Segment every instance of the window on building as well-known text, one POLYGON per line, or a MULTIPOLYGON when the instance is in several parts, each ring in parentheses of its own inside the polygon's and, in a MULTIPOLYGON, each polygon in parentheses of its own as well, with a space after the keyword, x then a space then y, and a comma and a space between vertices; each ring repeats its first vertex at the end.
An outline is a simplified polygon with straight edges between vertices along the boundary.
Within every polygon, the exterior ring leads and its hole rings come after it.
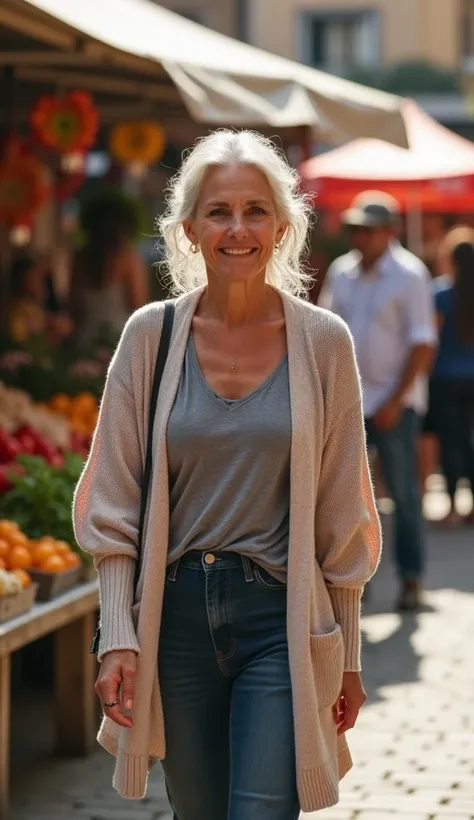
POLYGON ((464 70, 474 73, 474 0, 462 0, 461 17, 461 27, 460 34, 461 44, 462 66, 464 70))
POLYGON ((376 68, 379 62, 379 37, 378 14, 375 10, 355 12, 302 12, 299 22, 300 56, 303 61, 315 67, 338 74, 346 74, 357 68, 376 68))

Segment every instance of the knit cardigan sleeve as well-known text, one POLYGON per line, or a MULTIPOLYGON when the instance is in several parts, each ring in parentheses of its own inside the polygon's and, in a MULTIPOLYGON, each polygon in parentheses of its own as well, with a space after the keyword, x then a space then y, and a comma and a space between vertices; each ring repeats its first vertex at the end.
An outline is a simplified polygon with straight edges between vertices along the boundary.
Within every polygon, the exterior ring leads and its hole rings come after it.
POLYGON ((73 520, 77 541, 82 549, 92 555, 99 575, 101 612, 101 638, 98 655, 99 659, 112 650, 129 649, 139 653, 139 647, 132 619, 133 587, 137 550, 141 483, 146 445, 144 431, 147 412, 147 383, 149 366, 152 356, 146 346, 146 308, 134 314, 126 325, 110 365, 101 404, 98 422, 87 462, 75 492, 73 507, 73 520))
POLYGON ((360 604, 364 586, 376 571, 381 555, 381 532, 368 462, 362 406, 360 382, 351 335, 344 325, 339 324, 334 346, 337 362, 328 400, 327 411, 328 419, 316 507, 316 554, 331 598, 336 620, 341 625, 345 646, 345 670, 360 671, 360 604))

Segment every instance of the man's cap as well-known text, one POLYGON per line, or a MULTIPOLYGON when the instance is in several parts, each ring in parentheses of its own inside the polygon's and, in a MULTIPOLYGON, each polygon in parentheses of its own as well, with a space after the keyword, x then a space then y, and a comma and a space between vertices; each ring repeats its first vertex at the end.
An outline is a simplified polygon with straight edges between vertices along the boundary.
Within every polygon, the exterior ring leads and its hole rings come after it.
POLYGON ((396 225, 400 214, 400 207, 398 202, 390 195, 380 191, 375 190, 364 192, 355 197, 349 209, 343 212, 342 219, 345 225, 356 227, 392 227, 396 225))

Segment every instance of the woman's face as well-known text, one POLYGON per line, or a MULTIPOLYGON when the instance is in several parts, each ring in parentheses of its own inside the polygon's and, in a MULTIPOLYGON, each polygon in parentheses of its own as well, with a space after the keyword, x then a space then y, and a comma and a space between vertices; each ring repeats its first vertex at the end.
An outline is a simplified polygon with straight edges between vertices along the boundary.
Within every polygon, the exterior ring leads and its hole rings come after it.
POLYGON ((199 245, 206 265, 208 276, 213 274, 231 280, 247 280, 265 274, 266 267, 274 251, 275 245, 281 241, 287 226, 278 216, 270 186, 264 174, 253 166, 237 165, 211 167, 205 175, 197 203, 195 218, 182 225, 187 237, 191 243, 199 245))

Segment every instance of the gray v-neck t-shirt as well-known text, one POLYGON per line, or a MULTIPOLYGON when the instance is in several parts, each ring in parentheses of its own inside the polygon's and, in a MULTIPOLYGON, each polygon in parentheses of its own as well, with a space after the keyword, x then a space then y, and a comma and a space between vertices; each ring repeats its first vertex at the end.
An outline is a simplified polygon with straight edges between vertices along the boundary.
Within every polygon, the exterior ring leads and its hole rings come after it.
POLYGON ((249 557, 281 581, 286 582, 289 530, 291 424, 288 363, 287 355, 273 372, 257 389, 237 400, 227 400, 217 395, 206 382, 200 367, 193 340, 190 334, 178 390, 168 423, 167 436, 170 494, 170 529, 168 563, 173 562, 190 550, 217 551, 233 551, 249 557))

